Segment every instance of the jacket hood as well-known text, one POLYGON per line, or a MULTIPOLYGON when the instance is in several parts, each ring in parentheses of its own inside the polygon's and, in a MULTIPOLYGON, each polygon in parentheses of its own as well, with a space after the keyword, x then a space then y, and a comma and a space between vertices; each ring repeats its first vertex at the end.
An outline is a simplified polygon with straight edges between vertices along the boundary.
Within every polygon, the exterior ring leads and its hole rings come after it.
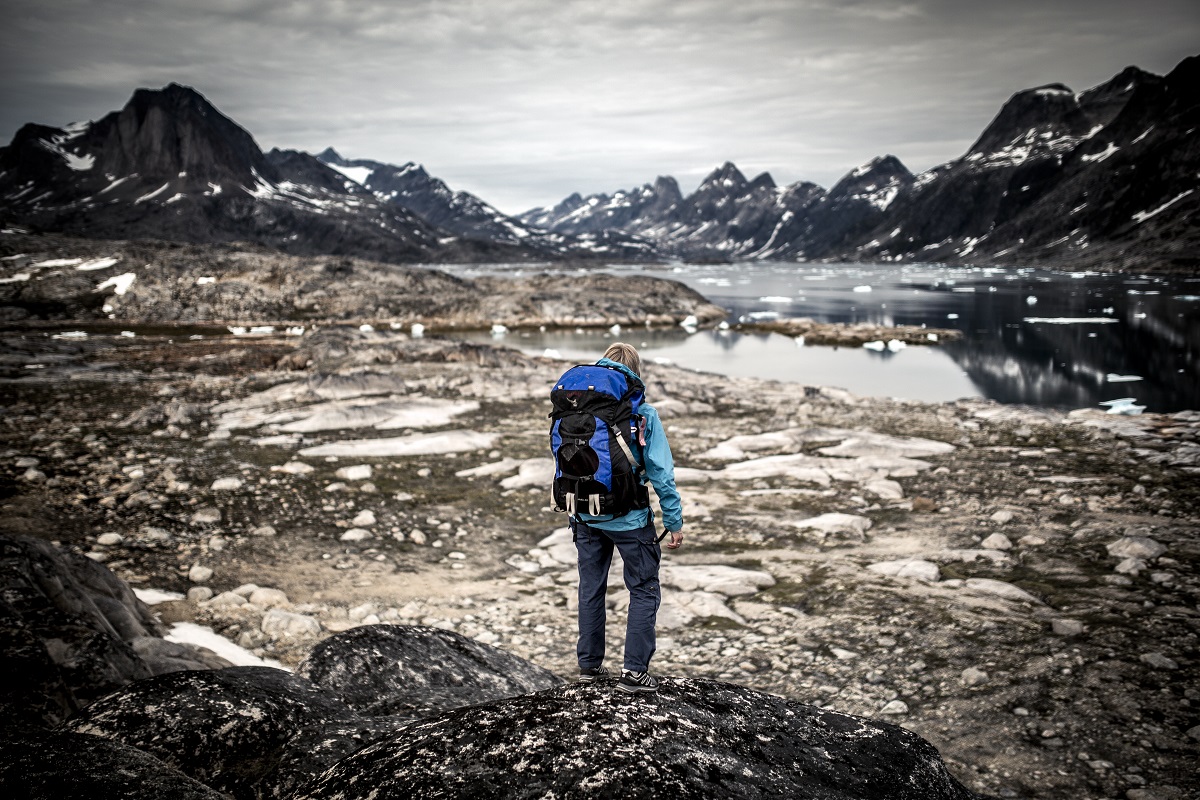
POLYGON ((601 358, 596 363, 596 365, 605 367, 616 368, 627 376, 636 379, 644 385, 644 381, 634 372, 627 366, 619 362, 606 358, 601 358))

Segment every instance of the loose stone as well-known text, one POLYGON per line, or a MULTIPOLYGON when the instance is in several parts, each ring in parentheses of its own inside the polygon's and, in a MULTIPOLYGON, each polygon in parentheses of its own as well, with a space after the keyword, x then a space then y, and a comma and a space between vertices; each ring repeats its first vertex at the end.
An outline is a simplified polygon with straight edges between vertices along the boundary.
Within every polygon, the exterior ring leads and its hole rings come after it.
POLYGON ((206 582, 213 576, 214 572, 211 568, 199 565, 193 565, 190 569, 188 575, 189 580, 194 583, 201 584, 206 582))

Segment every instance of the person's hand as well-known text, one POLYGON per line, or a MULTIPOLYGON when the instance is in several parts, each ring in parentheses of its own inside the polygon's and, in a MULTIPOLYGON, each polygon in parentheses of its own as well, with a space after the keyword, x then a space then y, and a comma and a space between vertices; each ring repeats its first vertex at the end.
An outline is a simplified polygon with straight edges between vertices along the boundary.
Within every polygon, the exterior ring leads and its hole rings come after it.
POLYGON ((670 537, 670 542, 666 545, 668 549, 677 549, 682 545, 684 536, 682 530, 676 531, 669 531, 670 537))

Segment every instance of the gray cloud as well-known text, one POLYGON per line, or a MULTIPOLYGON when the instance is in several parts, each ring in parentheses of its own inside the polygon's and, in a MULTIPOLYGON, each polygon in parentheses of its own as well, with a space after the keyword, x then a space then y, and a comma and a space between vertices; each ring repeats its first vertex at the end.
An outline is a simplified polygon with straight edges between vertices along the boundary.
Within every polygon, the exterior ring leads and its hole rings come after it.
POLYGON ((556 201, 572 191, 609 191, 673 173, 686 190, 720 162, 733 160, 749 174, 768 169, 780 183, 804 179, 830 186, 846 171, 876 155, 891 152, 918 171, 960 155, 1014 91, 1058 80, 1079 90, 1103 81, 1130 63, 1162 74, 1196 48, 1200 12, 1191 1, 1045 3, 1025 0, 981 6, 946 0, 840 0, 606 0, 429 0, 369 3, 332 0, 207 0, 203 3, 138 0, 8 0, 0 53, 5 79, 0 115, 0 138, 7 139, 25 121, 61 124, 121 107, 134 88, 176 81, 194 86, 255 135, 261 144, 317 151, 331 144, 348 156, 419 162, 454 186, 474 192, 509 212, 556 201))

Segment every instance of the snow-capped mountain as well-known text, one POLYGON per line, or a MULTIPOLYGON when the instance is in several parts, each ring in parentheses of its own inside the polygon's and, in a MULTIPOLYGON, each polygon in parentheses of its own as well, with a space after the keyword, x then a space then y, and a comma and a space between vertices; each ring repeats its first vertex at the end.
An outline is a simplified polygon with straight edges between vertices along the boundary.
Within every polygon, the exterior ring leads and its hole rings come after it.
POLYGON ((549 231, 542 227, 531 225, 504 214, 474 195, 464 191, 454 191, 442 180, 429 174, 422 165, 411 162, 399 166, 367 159, 346 160, 330 146, 315 157, 344 176, 346 187, 359 186, 371 192, 378 200, 415 214, 432 225, 470 240, 514 245, 547 258, 600 255, 617 258, 646 258, 656 255, 652 245, 626 233, 607 229, 592 231, 549 231))
POLYGON ((56 128, 30 124, 20 129, 9 146, 0 149, 0 217, 32 228, 108 238, 154 238, 188 242, 253 241, 290 253, 355 255, 387 261, 529 258, 532 251, 506 242, 447 241, 446 232, 398 206, 383 201, 306 153, 274 150, 264 155, 248 132, 216 110, 202 95, 188 87, 172 84, 160 91, 139 89, 124 108, 97 121, 56 128))
POLYGON ((123 110, 94 121, 58 128, 27 124, 0 153, 0 220, 42 230, 112 238, 150 238, 189 242, 252 241, 294 254, 343 254, 394 262, 562 259, 736 259, 987 262, 1111 268, 1200 268, 1200 57, 1191 57, 1162 78, 1131 66, 1102 85, 1077 94, 1057 83, 1015 93, 963 156, 914 176, 895 156, 881 156, 853 170, 828 190, 807 181, 781 187, 765 172, 749 180, 732 162, 719 166, 686 196, 671 176, 613 194, 571 195, 559 203, 511 218, 472 194, 453 190, 418 164, 344 159, 336 152, 261 151, 251 135, 190 88, 173 84, 160 91, 138 90, 123 110))
POLYGON ((681 198, 674 180, 664 177, 639 189, 583 198, 576 194, 553 207, 534 209, 520 216, 525 223, 560 231, 617 230, 648 238, 664 253, 686 258, 756 258, 820 260, 895 260, 1073 264, 1081 266, 1126 267, 1161 259, 1174 268, 1193 269, 1200 264, 1200 194, 1195 191, 1200 172, 1200 102, 1200 57, 1186 59, 1164 78, 1130 67, 1102 85, 1077 94, 1058 83, 1015 93, 962 157, 915 176, 894 156, 879 157, 845 175, 830 191, 804 181, 781 189, 765 173, 750 181, 730 162, 711 173, 694 193, 681 198))

